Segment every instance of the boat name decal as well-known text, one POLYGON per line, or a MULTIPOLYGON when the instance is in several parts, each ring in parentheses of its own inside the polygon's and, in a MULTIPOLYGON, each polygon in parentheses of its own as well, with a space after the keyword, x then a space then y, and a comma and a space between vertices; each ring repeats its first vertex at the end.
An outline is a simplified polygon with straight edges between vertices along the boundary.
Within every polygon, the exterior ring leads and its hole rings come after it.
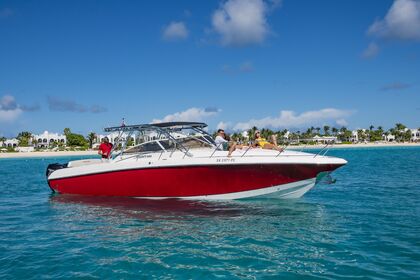
POLYGON ((225 159, 216 159, 216 162, 220 162, 224 163, 231 162, 235 162, 235 159, 229 158, 225 159))
POLYGON ((137 157, 139 158, 150 158, 153 156, 151 155, 144 155, 142 156, 137 157))

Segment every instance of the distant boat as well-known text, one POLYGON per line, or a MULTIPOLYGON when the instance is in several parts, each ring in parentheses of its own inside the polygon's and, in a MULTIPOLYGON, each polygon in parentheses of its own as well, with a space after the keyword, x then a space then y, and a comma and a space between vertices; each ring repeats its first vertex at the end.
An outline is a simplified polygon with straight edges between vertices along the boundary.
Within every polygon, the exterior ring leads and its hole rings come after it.
POLYGON ((207 125, 203 123, 191 122, 172 122, 168 123, 129 125, 106 128, 105 132, 119 132, 119 141, 115 144, 112 159, 104 161, 97 159, 71 161, 65 164, 52 164, 48 166, 46 175, 50 188, 55 192, 66 194, 73 194, 97 196, 116 196, 158 199, 172 198, 206 200, 220 200, 262 197, 297 198, 302 196, 315 185, 317 175, 330 172, 346 164, 346 160, 339 158, 287 150, 281 151, 253 148, 239 149, 233 152, 232 157, 227 157, 227 151, 219 150, 212 138, 204 129, 207 125), (135 139, 135 146, 127 147, 127 143, 131 138, 135 139))

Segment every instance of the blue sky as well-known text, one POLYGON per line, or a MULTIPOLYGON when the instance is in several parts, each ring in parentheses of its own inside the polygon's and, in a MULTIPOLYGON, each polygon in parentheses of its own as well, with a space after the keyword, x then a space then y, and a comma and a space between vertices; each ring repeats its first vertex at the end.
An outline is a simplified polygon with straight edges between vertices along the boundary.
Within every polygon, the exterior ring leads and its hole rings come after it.
POLYGON ((100 132, 105 126, 118 124, 123 116, 128 124, 147 123, 152 121, 193 120, 207 122, 212 130, 221 127, 231 130, 241 130, 253 125, 277 129, 294 129, 326 125, 355 129, 372 125, 389 128, 399 121, 414 129, 420 126, 420 0, 347 1, 273 0, 174 1, 4 1, 0 3, 0 135, 13 136, 24 129, 37 133, 47 130, 60 133, 65 126, 84 134, 91 131, 100 132))

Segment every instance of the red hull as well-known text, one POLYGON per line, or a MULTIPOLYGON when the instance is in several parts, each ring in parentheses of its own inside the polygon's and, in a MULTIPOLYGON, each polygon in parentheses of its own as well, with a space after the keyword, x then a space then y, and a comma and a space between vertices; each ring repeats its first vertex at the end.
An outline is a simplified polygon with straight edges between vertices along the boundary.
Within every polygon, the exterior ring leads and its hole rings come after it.
POLYGON ((303 165, 285 164, 283 165, 241 165, 182 167, 164 168, 151 168, 119 171, 87 175, 50 180, 49 184, 52 189, 60 193, 87 195, 116 196, 143 197, 182 197, 225 194, 252 190, 291 183, 316 177, 318 173, 325 171, 332 171, 341 165, 303 165))

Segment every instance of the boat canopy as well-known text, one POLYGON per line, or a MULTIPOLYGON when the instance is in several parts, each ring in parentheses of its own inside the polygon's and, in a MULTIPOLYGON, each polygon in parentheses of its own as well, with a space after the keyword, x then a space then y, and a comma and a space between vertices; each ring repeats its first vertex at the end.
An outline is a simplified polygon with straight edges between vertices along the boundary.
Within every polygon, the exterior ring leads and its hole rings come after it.
POLYGON ((127 125, 119 126, 104 128, 105 133, 106 132, 110 132, 121 131, 125 132, 141 130, 149 129, 153 128, 168 129, 176 128, 178 129, 193 128, 197 128, 201 129, 207 127, 207 124, 199 122, 164 122, 162 123, 143 124, 133 125, 127 125))
POLYGON ((188 151, 192 148, 205 146, 216 147, 213 139, 203 128, 207 127, 207 124, 199 122, 165 122, 161 123, 144 124, 132 125, 126 125, 104 128, 104 131, 109 132, 118 132, 117 139, 112 150, 114 154, 119 150, 117 154, 121 155, 127 151, 129 153, 133 153, 154 152, 160 148, 163 150, 175 150, 177 149, 183 151, 186 155, 191 156, 188 151), (152 139, 146 140, 139 138, 146 136, 151 130, 157 133, 152 139), (134 147, 127 147, 129 139, 133 139, 131 135, 134 135, 134 147), (180 132, 182 131, 187 131, 192 130, 194 134, 186 134, 180 132))

